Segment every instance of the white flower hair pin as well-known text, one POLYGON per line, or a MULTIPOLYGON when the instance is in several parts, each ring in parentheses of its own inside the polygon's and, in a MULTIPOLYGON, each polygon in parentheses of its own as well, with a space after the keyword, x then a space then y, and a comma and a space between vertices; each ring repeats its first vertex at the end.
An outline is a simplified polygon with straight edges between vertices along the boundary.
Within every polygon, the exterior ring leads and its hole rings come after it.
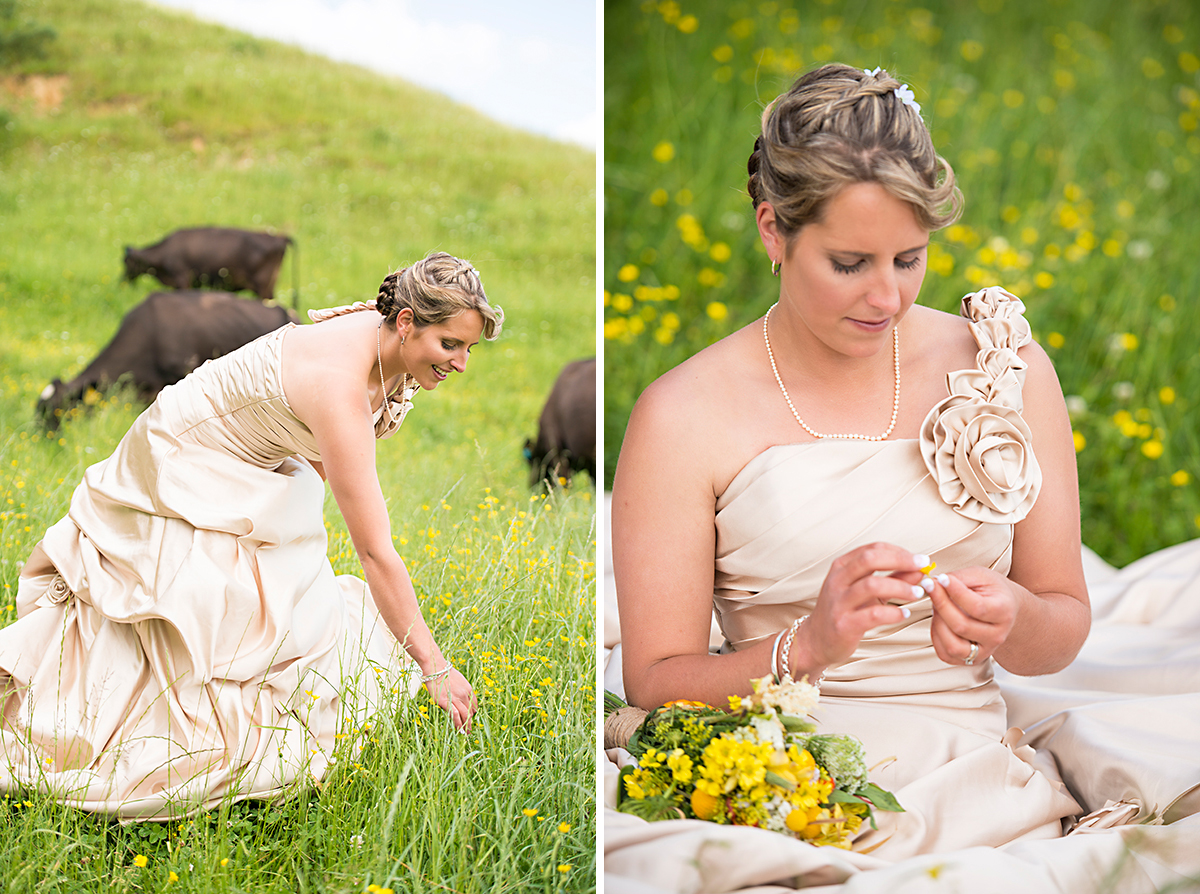
MULTIPOLYGON (((905 84, 893 89, 893 93, 902 103, 911 108, 919 115, 922 107, 916 102, 915 95, 910 87, 905 84)), ((876 77, 883 71, 880 66, 870 70, 864 70, 867 75, 872 77, 876 77)))

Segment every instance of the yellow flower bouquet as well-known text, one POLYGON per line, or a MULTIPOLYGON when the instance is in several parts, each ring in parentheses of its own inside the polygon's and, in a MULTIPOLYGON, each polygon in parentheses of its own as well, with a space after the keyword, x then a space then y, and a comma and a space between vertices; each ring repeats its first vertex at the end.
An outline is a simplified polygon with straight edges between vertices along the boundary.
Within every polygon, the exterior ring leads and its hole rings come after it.
MULTIPOLYGON (((774 683, 770 676, 755 681, 752 696, 731 698, 728 712, 699 702, 673 701, 649 713, 624 746, 638 761, 621 769, 616 809, 651 821, 689 817, 721 824, 757 826, 817 844, 848 848, 866 820, 874 826, 873 810, 903 811, 893 796, 868 780, 863 747, 857 739, 846 735, 820 734, 810 716, 818 701, 819 689, 803 680, 774 683)), ((606 692, 606 705, 610 711, 624 706, 616 696, 606 692)))

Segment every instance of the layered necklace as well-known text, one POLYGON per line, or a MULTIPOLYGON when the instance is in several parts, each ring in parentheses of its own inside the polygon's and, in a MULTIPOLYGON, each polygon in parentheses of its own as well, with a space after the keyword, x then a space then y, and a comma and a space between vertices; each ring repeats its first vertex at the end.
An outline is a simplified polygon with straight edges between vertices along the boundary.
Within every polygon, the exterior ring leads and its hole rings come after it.
POLYGON ((816 439, 851 439, 869 441, 882 441, 888 438, 897 423, 900 401, 900 383, 901 383, 898 327, 893 326, 893 355, 895 384, 893 405, 890 424, 882 434, 875 436, 842 433, 832 434, 819 433, 808 426, 798 412, 780 376, 772 350, 768 332, 769 316, 777 304, 769 308, 764 318, 763 334, 770 365, 780 389, 795 419, 806 432, 816 439))

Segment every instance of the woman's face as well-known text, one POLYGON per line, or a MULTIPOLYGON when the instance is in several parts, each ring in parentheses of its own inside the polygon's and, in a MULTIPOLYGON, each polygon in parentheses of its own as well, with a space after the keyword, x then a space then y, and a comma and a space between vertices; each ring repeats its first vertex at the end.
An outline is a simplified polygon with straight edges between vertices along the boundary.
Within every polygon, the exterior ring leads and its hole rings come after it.
POLYGON ((470 351, 480 340, 484 325, 483 318, 477 310, 467 310, 442 323, 421 327, 410 323, 400 354, 408 372, 415 377, 422 389, 432 390, 452 372, 461 372, 465 370, 470 351))
POLYGON ((783 240, 776 226, 773 208, 763 202, 758 211, 760 234, 771 257, 781 261, 781 308, 796 316, 818 341, 839 354, 857 357, 871 356, 889 343, 891 331, 917 299, 925 272, 929 231, 920 226, 909 204, 893 196, 877 183, 858 183, 845 187, 828 202, 822 220, 804 225, 789 241, 783 240))

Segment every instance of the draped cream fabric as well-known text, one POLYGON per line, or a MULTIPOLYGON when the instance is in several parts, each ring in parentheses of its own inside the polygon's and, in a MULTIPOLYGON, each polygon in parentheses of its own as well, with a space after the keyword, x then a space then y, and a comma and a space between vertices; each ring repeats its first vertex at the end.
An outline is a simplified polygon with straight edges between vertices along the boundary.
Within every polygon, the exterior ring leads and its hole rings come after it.
POLYGON ((388 691, 409 691, 420 679, 378 615, 364 582, 351 576, 335 576, 326 555, 323 482, 307 460, 320 461, 314 438, 289 409, 280 381, 280 350, 289 326, 201 368, 162 394, 135 422, 111 457, 89 468, 73 495, 68 515, 49 529, 22 569, 17 600, 18 620, 0 632, 0 683, 4 691, 0 789, 33 788, 79 807, 125 818, 165 818, 215 804, 224 797, 270 797, 325 774, 340 731, 354 732, 388 691))
MULTIPOLYGON (((1089 583, 1103 577, 1098 623, 1079 661, 1061 674, 1030 681, 998 673, 990 660, 972 667, 942 663, 929 640, 932 609, 928 597, 910 604, 911 618, 869 631, 850 660, 827 671, 816 716, 822 729, 862 739, 874 781, 895 793, 907 812, 877 815, 880 829, 859 836, 851 853, 808 845, 768 831, 684 820, 650 823, 607 809, 604 827, 606 892, 776 890, 775 886, 836 886, 847 891, 1099 892, 1110 869, 1124 894, 1199 875, 1200 871, 1200 700, 1200 546, 1199 542, 1176 548, 1172 561, 1147 560, 1124 575, 1091 560, 1089 583), (1082 832, 1063 838, 1064 827, 1093 810, 1082 832), (1140 636, 1103 622, 1131 616, 1140 636), (1155 607, 1138 613, 1138 601, 1155 607)), ((743 648, 768 638, 811 610, 831 561, 854 547, 882 539, 931 556, 942 572, 975 564, 1009 572, 1013 525, 1028 514, 1042 482, 1028 430, 1020 416, 1024 365, 1015 351, 1030 338, 1019 300, 996 288, 964 298, 963 308, 980 348, 976 367, 948 376, 949 397, 932 409, 918 440, 866 441, 826 440, 771 447, 748 462, 717 502, 714 608, 726 650, 743 648)), ((607 631, 606 687, 619 686, 620 636, 607 631)), ((615 806, 617 768, 629 755, 615 748, 606 767, 606 806, 615 806)))

